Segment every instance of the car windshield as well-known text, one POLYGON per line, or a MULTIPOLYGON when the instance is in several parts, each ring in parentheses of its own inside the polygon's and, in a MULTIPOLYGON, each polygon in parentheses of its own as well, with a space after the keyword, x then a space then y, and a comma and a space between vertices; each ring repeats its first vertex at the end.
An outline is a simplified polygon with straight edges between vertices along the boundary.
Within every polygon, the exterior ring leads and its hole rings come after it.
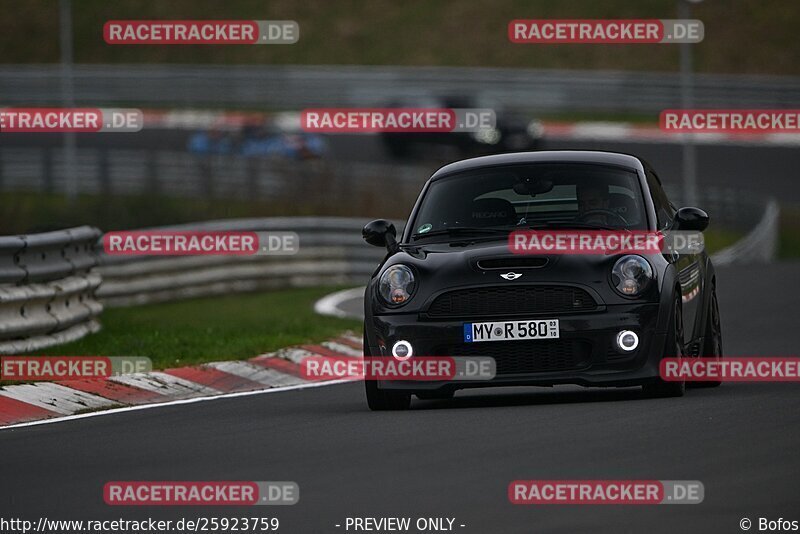
POLYGON ((637 174, 632 170, 605 165, 577 163, 544 163, 540 164, 514 165, 473 170, 439 179, 430 184, 412 224, 411 239, 416 240, 471 236, 499 236, 511 230, 533 228, 552 228, 644 230, 647 226, 641 188, 637 174))

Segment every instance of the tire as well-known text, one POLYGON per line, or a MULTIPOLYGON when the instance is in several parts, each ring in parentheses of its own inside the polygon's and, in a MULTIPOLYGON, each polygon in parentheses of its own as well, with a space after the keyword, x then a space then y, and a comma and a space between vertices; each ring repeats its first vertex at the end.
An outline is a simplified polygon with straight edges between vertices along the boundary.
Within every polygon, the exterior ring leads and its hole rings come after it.
POLYGON ((375 380, 364 380, 368 407, 373 411, 390 411, 409 410, 411 401, 411 394, 400 392, 383 390, 379 389, 375 380))
POLYGON ((453 398, 455 394, 455 391, 431 391, 429 392, 420 392, 414 393, 418 398, 422 400, 448 400, 453 398))
MULTIPOLYGON (((676 290, 676 295, 673 305, 671 324, 671 333, 667 339, 662 357, 684 357, 685 351, 683 340, 683 322, 680 292, 676 290)), ((685 394, 686 386, 686 381, 664 381, 659 377, 654 382, 646 384, 642 386, 645 395, 652 398, 681 397, 685 394)))
MULTIPOLYGON (((378 388, 376 380, 364 380, 365 390, 368 407, 373 411, 389 411, 406 410, 410 408, 411 398, 411 394, 409 393, 382 390, 378 388)), ((364 358, 370 357, 369 348, 365 332, 363 342, 364 358)))
MULTIPOLYGON (((722 348, 722 337, 720 317, 715 284, 712 283, 712 290, 706 322, 702 351, 699 356, 706 357, 716 357, 718 361, 722 359, 723 355, 722 348)), ((701 382, 691 382, 689 385, 696 388, 709 388, 721 386, 722 381, 703 381, 701 382)))

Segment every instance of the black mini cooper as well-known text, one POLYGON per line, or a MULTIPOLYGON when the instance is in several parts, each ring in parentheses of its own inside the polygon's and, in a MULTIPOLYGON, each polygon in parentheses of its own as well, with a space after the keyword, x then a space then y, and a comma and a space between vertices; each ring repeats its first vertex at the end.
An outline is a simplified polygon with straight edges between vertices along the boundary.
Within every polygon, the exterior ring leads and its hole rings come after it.
POLYGON ((686 383, 661 380, 658 366, 663 357, 721 357, 721 334, 713 265, 704 251, 607 254, 517 254, 510 249, 509 234, 522 229, 566 229, 640 232, 703 231, 708 225, 708 215, 696 207, 675 208, 668 199, 654 170, 643 160, 630 155, 589 151, 546 151, 481 157, 449 164, 438 170, 424 185, 399 241, 394 226, 384 219, 371 222, 362 231, 367 243, 388 248, 388 253, 368 284, 365 294, 364 357, 393 357, 404 360, 417 356, 492 357, 495 363, 493 379, 481 381, 429 381, 365 380, 368 405, 373 410, 409 409, 412 394, 422 399, 450 398, 456 390, 468 387, 573 384, 588 386, 642 386, 652 396, 682 396, 686 383), (524 335, 513 335, 522 323, 524 335))

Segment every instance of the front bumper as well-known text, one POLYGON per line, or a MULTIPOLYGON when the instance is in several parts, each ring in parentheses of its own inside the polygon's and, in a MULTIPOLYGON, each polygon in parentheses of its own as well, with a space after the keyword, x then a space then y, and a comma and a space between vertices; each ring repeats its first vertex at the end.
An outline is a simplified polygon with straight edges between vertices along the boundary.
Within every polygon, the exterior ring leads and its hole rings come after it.
POLYGON ((606 305, 601 311, 541 317, 467 318, 460 320, 423 320, 416 314, 373 315, 366 325, 370 347, 369 354, 377 356, 391 356, 391 347, 396 341, 405 340, 412 344, 416 356, 487 356, 495 359, 497 374, 493 380, 436 382, 426 381, 378 381, 378 388, 385 389, 426 391, 498 386, 575 384, 587 386, 633 386, 655 381, 659 375, 659 365, 666 339, 666 332, 658 332, 658 327, 659 303, 606 305), (463 326, 465 322, 507 321, 529 319, 559 319, 560 338, 556 340, 502 341, 464 343, 463 326), (615 339, 620 330, 633 330, 639 337, 639 345, 633 352, 622 352, 616 346, 615 339))

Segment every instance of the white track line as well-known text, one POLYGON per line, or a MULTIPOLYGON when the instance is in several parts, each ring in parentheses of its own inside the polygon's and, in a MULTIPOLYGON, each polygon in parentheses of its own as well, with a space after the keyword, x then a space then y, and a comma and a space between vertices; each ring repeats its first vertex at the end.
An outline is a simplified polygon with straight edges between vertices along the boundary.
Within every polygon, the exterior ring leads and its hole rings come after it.
POLYGON ((290 386, 251 391, 230 393, 213 396, 190 398, 159 403, 145 404, 119 408, 68 416, 21 423, 0 427, 0 431, 25 427, 49 424, 92 417, 96 417, 120 413, 178 405, 209 401, 214 400, 288 391, 348 383, 353 383, 350 379, 322 382, 311 382, 290 386))
POLYGON ((314 307, 315 313, 342 318, 354 318, 354 316, 340 309, 341 303, 360 297, 363 297, 365 289, 364 287, 359 287, 340 291, 330 294, 322 298, 315 303, 314 307))

